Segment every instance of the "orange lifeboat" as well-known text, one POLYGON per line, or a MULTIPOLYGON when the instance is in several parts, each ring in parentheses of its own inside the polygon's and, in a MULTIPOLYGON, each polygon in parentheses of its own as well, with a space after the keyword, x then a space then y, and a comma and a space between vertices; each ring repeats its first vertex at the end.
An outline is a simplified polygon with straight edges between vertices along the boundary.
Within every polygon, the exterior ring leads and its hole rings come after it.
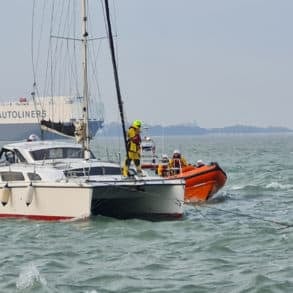
POLYGON ((205 201, 211 198, 225 185, 227 178, 226 174, 216 162, 213 162, 208 165, 203 165, 198 167, 190 165, 191 166, 182 167, 179 174, 168 176, 168 178, 178 178, 185 179, 185 202, 189 203, 201 201, 205 201))
POLYGON ((205 201, 212 198, 225 184, 227 180, 227 176, 218 163, 212 162, 209 164, 204 164, 200 159, 196 165, 190 165, 179 168, 170 169, 169 163, 164 163, 160 160, 156 154, 155 142, 149 137, 143 137, 141 144, 141 165, 142 169, 146 169, 154 171, 159 175, 170 179, 179 178, 185 180, 185 203, 191 203, 201 201, 205 201), (176 171, 177 175, 169 175, 176 171))

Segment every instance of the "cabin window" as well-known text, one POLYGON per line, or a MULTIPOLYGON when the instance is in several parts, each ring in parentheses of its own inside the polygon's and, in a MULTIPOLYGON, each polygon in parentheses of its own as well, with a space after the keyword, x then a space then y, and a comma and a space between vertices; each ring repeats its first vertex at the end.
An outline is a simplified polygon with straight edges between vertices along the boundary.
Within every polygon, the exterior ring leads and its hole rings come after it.
MULTIPOLYGON (((37 161, 40 160, 48 160, 72 158, 83 158, 83 153, 82 149, 78 148, 70 148, 66 147, 68 148, 56 148, 44 149, 33 151, 30 152, 31 155, 33 159, 37 161)), ((93 158, 93 156, 91 153, 91 158, 93 158)))
POLYGON ((121 170, 120 167, 93 167, 91 168, 81 168, 68 170, 64 171, 65 176, 69 177, 73 176, 74 177, 94 175, 119 175, 121 174, 121 170))
POLYGON ((64 149, 64 156, 70 158, 83 158, 83 153, 82 149, 74 148, 68 148, 64 149))
POLYGON ((64 158, 63 153, 63 149, 59 148, 56 148, 48 150, 48 159, 59 159, 64 158))
POLYGON ((14 149, 15 154, 19 162, 26 163, 27 161, 26 160, 20 152, 16 149, 14 149))
POLYGON ((78 168, 80 169, 76 169, 68 170, 64 171, 65 176, 68 177, 74 177, 87 176, 89 175, 87 170, 86 169, 78 168))
POLYGON ((0 172, 0 174, 2 181, 25 181, 24 176, 22 172, 12 172, 6 171, 8 172, 0 172))
POLYGON ((6 151, 4 154, 5 160, 10 163, 13 164, 11 163, 15 163, 15 154, 11 151, 6 151))
POLYGON ((104 168, 105 170, 105 175, 121 175, 121 168, 119 167, 108 167, 104 168))
POLYGON ((35 161, 42 160, 44 160, 48 158, 48 156, 46 154, 46 150, 38 150, 36 151, 31 151, 30 153, 32 157, 35 161))
POLYGON ((39 174, 35 173, 27 173, 28 177, 31 181, 34 181, 41 180, 41 178, 39 174))

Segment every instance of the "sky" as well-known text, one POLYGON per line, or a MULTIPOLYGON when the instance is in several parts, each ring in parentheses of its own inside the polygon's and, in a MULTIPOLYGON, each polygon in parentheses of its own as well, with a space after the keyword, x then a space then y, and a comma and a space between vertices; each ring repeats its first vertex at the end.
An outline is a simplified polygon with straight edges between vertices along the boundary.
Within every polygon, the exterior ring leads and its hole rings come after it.
MULTIPOLYGON (((293 0, 115 0, 115 5, 120 83, 127 120, 140 119, 145 123, 166 125, 194 123, 203 128, 223 127, 239 124, 263 127, 272 126, 283 126, 293 129, 293 20, 292 16, 293 0)), ((2 37, 0 55, 0 74, 1 86, 0 98, 29 95, 32 90, 31 31, 32 0, 11 0, 2 2, 0 13, 0 33, 2 37)), ((117 121, 117 104, 105 97, 105 122, 117 121)))

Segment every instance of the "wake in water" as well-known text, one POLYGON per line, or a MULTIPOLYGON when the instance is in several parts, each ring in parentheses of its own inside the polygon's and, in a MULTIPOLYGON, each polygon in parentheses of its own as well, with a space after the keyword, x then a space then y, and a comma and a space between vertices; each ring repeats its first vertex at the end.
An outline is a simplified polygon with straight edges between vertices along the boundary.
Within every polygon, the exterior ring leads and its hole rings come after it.
POLYGON ((20 290, 36 288, 41 287, 43 287, 47 285, 45 278, 41 276, 39 271, 35 264, 33 262, 22 268, 16 283, 16 288, 20 290))

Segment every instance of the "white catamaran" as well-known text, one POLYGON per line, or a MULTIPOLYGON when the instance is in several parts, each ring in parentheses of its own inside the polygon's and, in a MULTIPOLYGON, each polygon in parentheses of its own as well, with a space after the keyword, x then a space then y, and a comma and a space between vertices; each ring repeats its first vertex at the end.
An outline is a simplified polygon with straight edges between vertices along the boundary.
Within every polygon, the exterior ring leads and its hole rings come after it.
MULTIPOLYGON (((87 0, 82 0, 82 38, 83 58, 82 62, 83 68, 83 119, 75 123, 75 135, 80 144, 55 140, 47 141, 38 140, 34 141, 24 141, 3 146, 0 152, 1 163, 0 170, 0 217, 24 217, 34 219, 51 220, 79 218, 88 217, 92 215, 101 215, 122 218, 146 218, 151 220, 180 218, 183 214, 184 192, 185 181, 176 179, 172 180, 156 177, 147 176, 143 177, 137 176, 134 170, 130 170, 130 177, 125 178, 121 174, 121 164, 96 159, 90 149, 90 140, 88 106, 87 53, 88 34, 87 29, 87 0)), ((125 135, 125 129, 121 97, 113 43, 108 0, 104 0, 104 5, 107 22, 107 30, 112 60, 122 127, 125 135)))

